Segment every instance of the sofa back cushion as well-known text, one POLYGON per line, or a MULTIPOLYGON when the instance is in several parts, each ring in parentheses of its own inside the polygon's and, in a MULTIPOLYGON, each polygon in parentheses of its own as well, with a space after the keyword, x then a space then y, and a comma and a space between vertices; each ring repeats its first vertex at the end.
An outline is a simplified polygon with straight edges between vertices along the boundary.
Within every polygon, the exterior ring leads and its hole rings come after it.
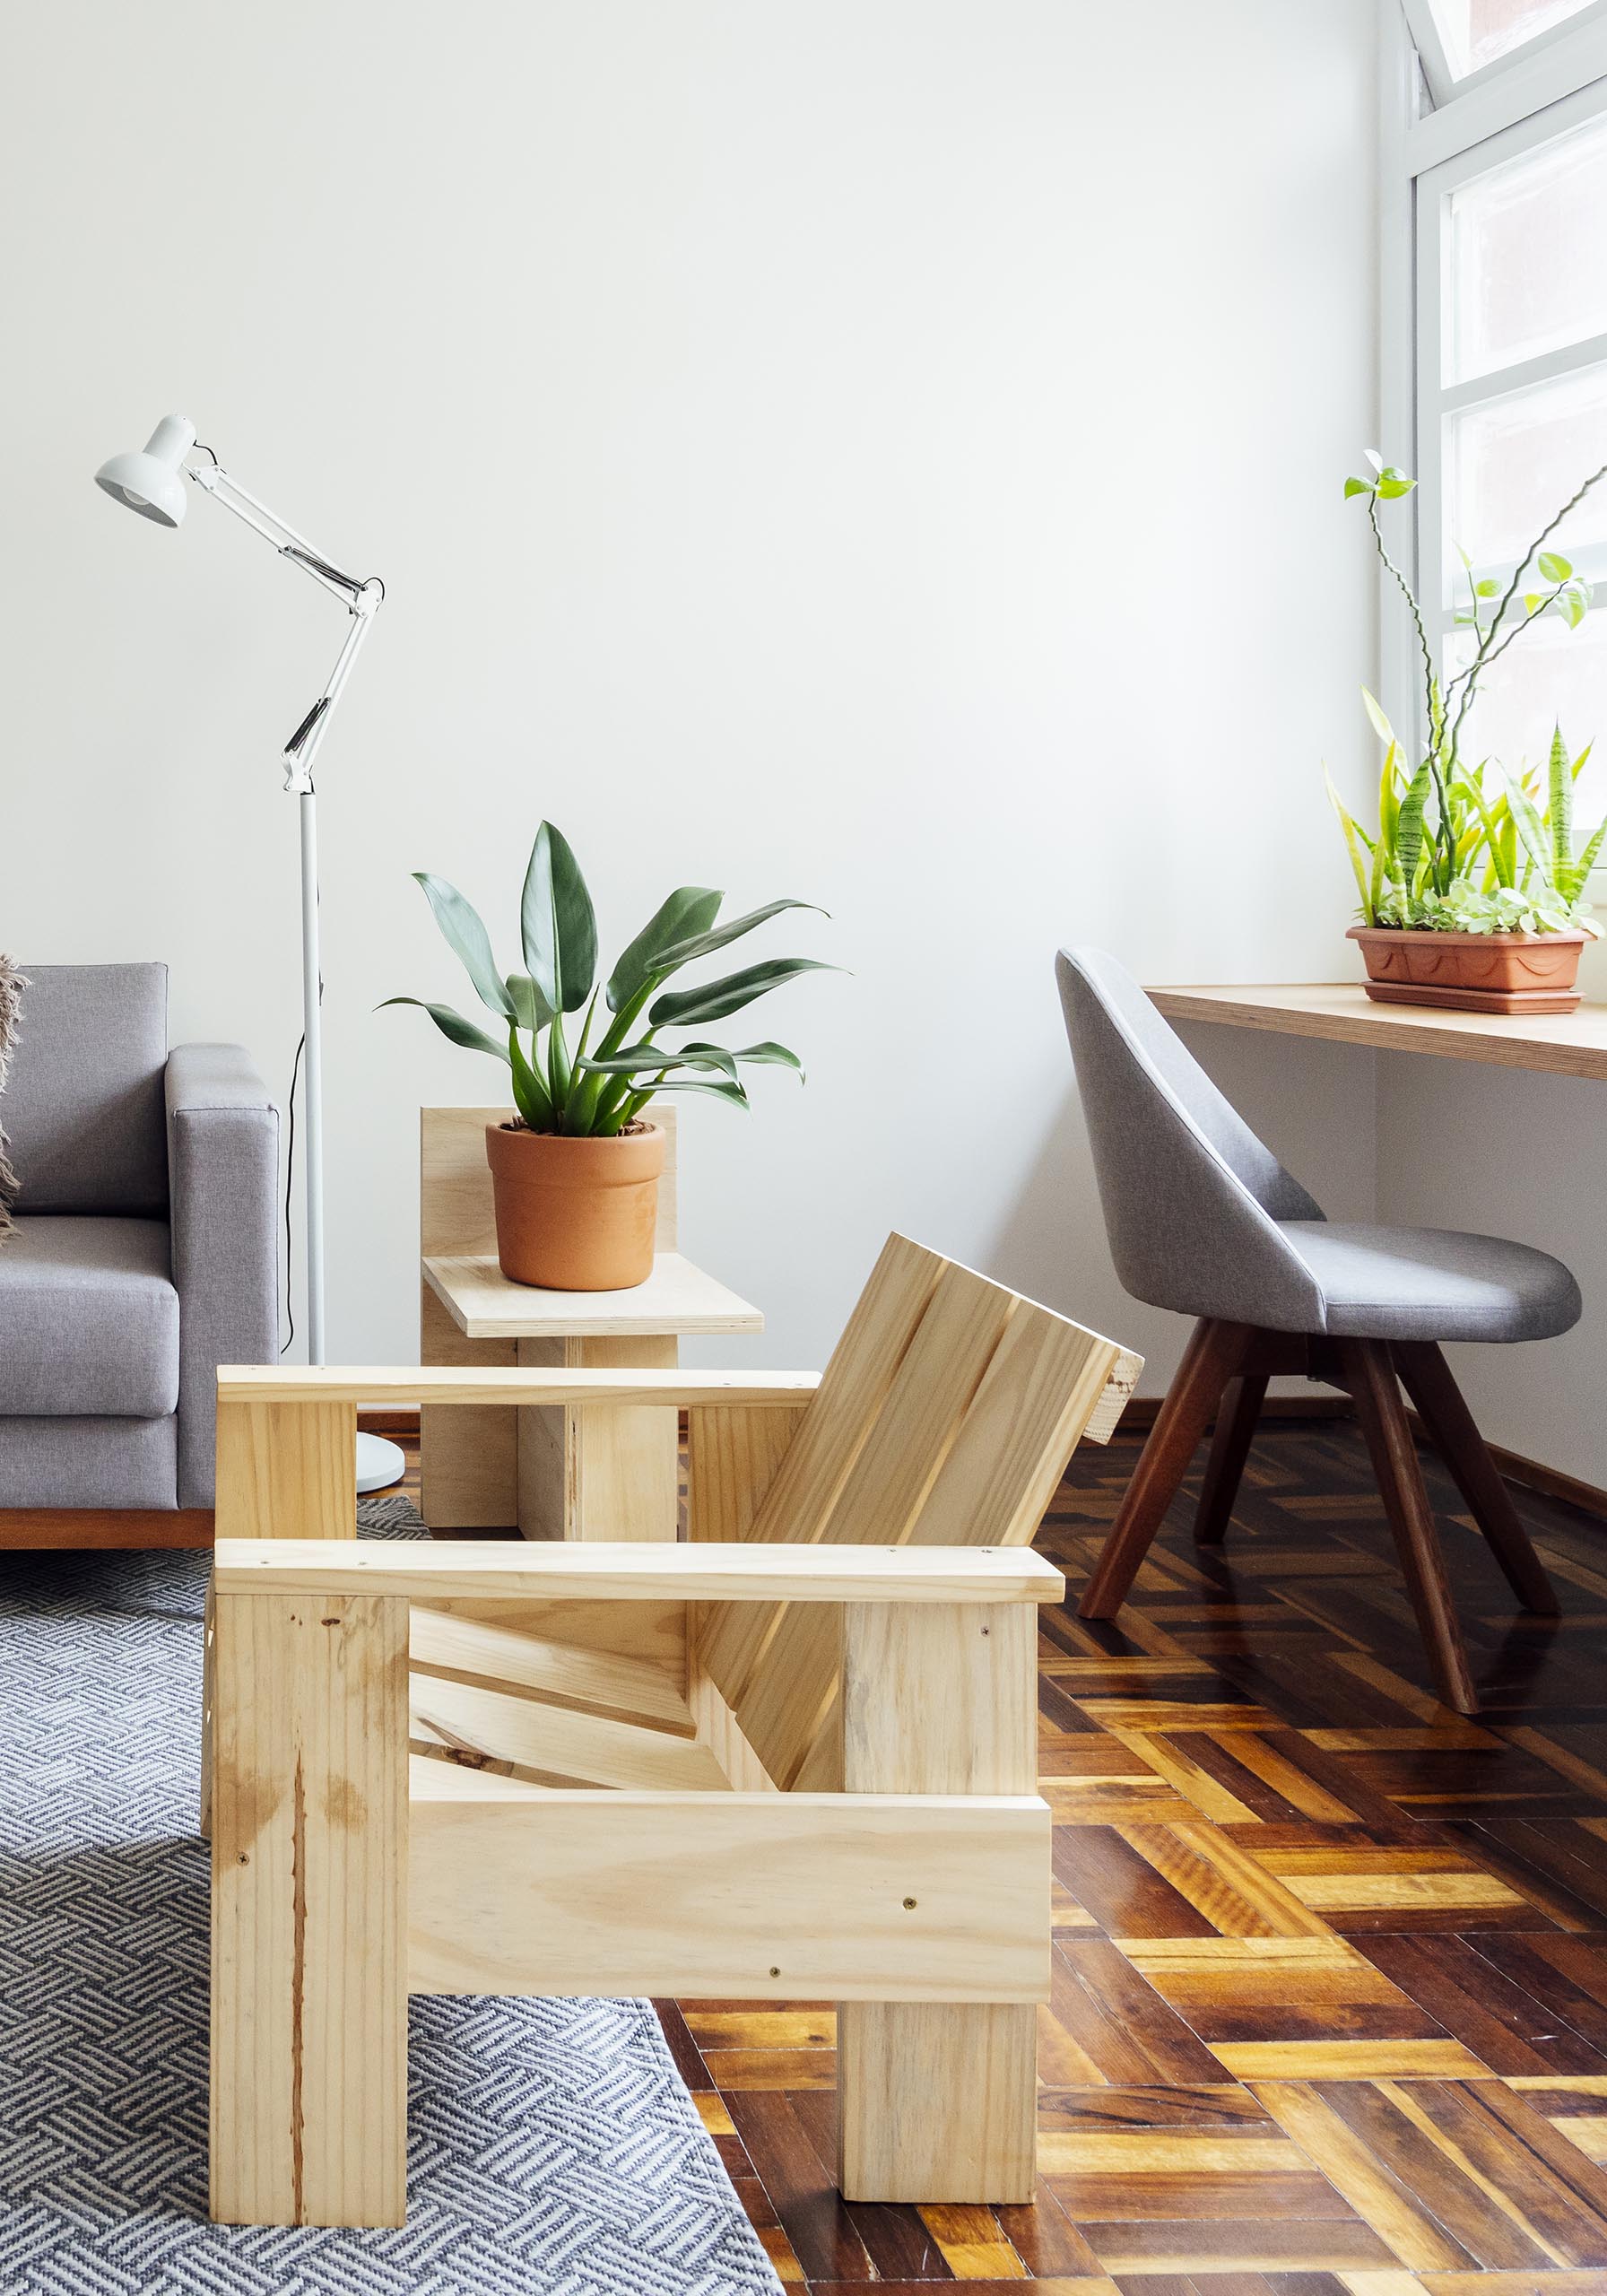
POLYGON ((169 1208, 163 1079, 167 1057, 167 967, 158 962, 95 966, 24 966, 18 1034, 5 1093, 4 1118, 10 1159, 20 1184, 17 1213, 163 1217, 169 1208))

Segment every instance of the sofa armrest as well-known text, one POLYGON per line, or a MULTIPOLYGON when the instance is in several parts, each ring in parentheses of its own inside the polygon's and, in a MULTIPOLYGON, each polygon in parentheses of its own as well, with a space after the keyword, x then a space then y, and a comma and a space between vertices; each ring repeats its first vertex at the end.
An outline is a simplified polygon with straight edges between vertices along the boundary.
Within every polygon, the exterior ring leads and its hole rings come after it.
POLYGON ((173 1281, 179 1295, 178 1506, 211 1507, 214 1492, 215 1370, 220 1362, 276 1363, 279 1349, 277 1217, 279 1119, 277 1110, 244 1048, 223 1043, 177 1047, 169 1055, 165 1076, 173 1281))

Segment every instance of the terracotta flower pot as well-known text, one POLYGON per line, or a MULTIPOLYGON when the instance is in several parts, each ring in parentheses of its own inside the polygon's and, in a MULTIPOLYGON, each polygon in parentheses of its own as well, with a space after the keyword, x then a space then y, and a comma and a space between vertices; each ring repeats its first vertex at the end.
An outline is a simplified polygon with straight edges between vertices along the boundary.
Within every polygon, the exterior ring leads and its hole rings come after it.
POLYGON ((1348 933, 1361 947, 1368 971, 1367 995, 1376 1001, 1504 1013, 1572 1012, 1582 1001, 1575 981, 1585 934, 1576 929, 1537 935, 1519 933, 1488 935, 1358 926, 1348 933))
POLYGON ((509 1281, 540 1287, 572 1291, 624 1290, 643 1283, 652 1272, 659 1180, 665 1162, 665 1135, 661 1126, 647 1123, 616 1137, 572 1137, 538 1134, 508 1124, 487 1126, 487 1152, 493 1184, 499 1266, 509 1281))

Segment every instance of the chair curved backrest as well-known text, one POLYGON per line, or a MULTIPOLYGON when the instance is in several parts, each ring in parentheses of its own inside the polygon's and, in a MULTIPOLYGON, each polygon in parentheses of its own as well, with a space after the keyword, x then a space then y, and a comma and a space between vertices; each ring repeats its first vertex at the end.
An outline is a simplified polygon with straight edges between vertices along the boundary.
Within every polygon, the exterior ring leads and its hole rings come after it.
POLYGON ((1056 971, 1113 1259, 1123 1287, 1135 1298, 1186 1314, 1287 1329, 1321 1329, 1324 1302, 1318 1285, 1276 1222, 1323 1219, 1322 1210, 1241 1119, 1125 970, 1105 952, 1080 947, 1059 952, 1056 971))

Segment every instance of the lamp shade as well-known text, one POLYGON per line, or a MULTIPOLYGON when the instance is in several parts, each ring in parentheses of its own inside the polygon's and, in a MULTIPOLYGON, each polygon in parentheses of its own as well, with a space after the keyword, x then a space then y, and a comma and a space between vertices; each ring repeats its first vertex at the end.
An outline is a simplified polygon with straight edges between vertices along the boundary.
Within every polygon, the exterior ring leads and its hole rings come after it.
POLYGON ((159 423, 143 451, 116 455, 96 472, 96 483, 109 496, 159 524, 170 528, 178 526, 185 514, 187 493, 181 469, 183 459, 195 442, 195 427, 184 416, 168 415, 159 423))

